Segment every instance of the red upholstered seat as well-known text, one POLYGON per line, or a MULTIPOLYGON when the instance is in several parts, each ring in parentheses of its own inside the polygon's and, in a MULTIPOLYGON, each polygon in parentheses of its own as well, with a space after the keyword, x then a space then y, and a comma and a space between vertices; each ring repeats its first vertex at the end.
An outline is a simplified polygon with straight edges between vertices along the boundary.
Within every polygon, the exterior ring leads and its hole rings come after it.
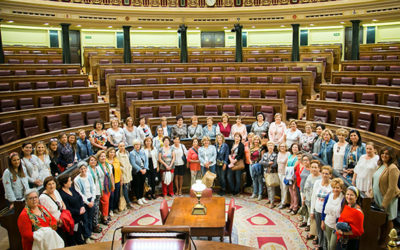
POLYGON ((159 106, 158 111, 158 117, 163 117, 163 116, 167 117, 171 117, 172 115, 171 106, 159 106))
POLYGON ((161 72, 165 73, 166 72, 171 72, 171 69, 169 68, 161 68, 160 71, 161 72))
POLYGON ((276 84, 277 83, 284 83, 284 78, 282 77, 274 77, 276 76, 272 77, 272 83, 276 84))
POLYGON ((159 68, 148 68, 147 72, 150 73, 155 73, 159 72, 159 68))
POLYGON ((389 67, 389 71, 400 71, 400 66, 396 65, 393 65, 389 67))
POLYGON ((154 99, 153 95, 153 91, 142 91, 141 94, 141 99, 144 100, 154 99))
POLYGON ((240 90, 230 89, 228 91, 228 97, 231 98, 240 98, 240 90))
POLYGON ((391 86, 400 86, 400 78, 393 78, 391 82, 391 86))
POLYGON ((176 67, 174 71, 177 72, 185 72, 185 69, 183 68, 177 67, 177 69, 176 67))
POLYGON ((195 89, 196 90, 192 90, 192 98, 202 98, 204 97, 203 92, 203 90, 195 89))
POLYGON ((266 69, 267 72, 273 72, 277 71, 276 68, 277 67, 274 67, 268 66, 266 69))
POLYGON ((72 87, 85 87, 85 81, 83 80, 73 80, 72 85, 72 87))
POLYGON ((375 133, 380 134, 385 136, 389 136, 392 120, 391 116, 378 114, 377 120, 377 124, 375 129, 375 133))
POLYGON ((386 71, 386 66, 381 65, 377 65, 373 67, 373 71, 386 71))
POLYGON ((79 95, 79 103, 82 104, 93 103, 94 101, 92 95, 93 94, 83 94, 79 95))
POLYGON ((257 57, 257 62, 267 62, 267 58, 263 57, 259 57, 258 59, 257 57))
POLYGON ((17 134, 15 129, 15 125, 11 122, 5 122, 0 124, 0 134, 1 144, 6 144, 14 141, 18 139, 19 138, 17 134))
POLYGON ((206 98, 217 98, 221 97, 219 95, 219 91, 214 89, 209 89, 211 90, 207 90, 206 96, 208 97, 206 98))
POLYGON ((240 108, 240 116, 254 116, 254 114, 253 105, 241 105, 240 108))
POLYGON ((182 90, 175 90, 173 93, 174 99, 184 99, 185 97, 185 92, 182 90))
POLYGON ((235 77, 231 76, 227 77, 224 78, 224 83, 236 83, 236 81, 235 77))
POLYGON ((101 117, 100 112, 98 111, 88 111, 90 112, 86 112, 86 124, 89 125, 93 124, 95 120, 99 120, 101 117))
POLYGON ((372 70, 371 66, 365 65, 361 65, 359 69, 361 71, 371 71, 372 70))
POLYGON ((389 106, 396 107, 400 107, 400 95, 393 94, 389 94, 387 98, 387 102, 386 105, 389 106))
POLYGON ((250 90, 249 94, 249 98, 261 98, 261 90, 250 90))
POLYGON ((10 91, 10 84, 8 83, 0 83, 0 91, 10 91))
POLYGON ((371 59, 374 60, 383 60, 383 58, 384 60, 383 55, 372 55, 371 59))
POLYGON ((287 90, 285 94, 285 103, 287 106, 287 114, 290 116, 297 116, 298 110, 298 95, 296 90, 287 90))
POLYGON ((265 93, 265 98, 268 99, 278 99, 278 91, 276 90, 266 90, 265 93))
POLYGON ((213 59, 211 58, 205 58, 204 61, 204 63, 209 63, 213 62, 213 59))
POLYGON ((190 72, 197 72, 198 71, 197 68, 193 67, 189 67, 187 71, 190 72))
POLYGON ((355 102, 355 93, 353 92, 342 92, 342 96, 341 101, 346 102, 355 102))
POLYGON ((191 77, 183 77, 182 79, 182 83, 185 84, 189 84, 193 83, 193 78, 191 77))
POLYGON ((16 89, 19 90, 31 90, 32 88, 31 82, 18 82, 16 86, 16 89))
POLYGON ((47 130, 50 132, 53 131, 59 130, 63 128, 61 120, 61 116, 59 115, 50 115, 45 117, 47 130))
POLYGON ((15 100, 11 99, 2 99, 4 100, 0 100, 0 111, 3 112, 9 111, 13 111, 17 109, 16 106, 15 100))
POLYGON ((30 97, 26 97, 24 98, 20 98, 19 101, 19 107, 21 110, 26 109, 30 109, 35 108, 33 100, 34 99, 30 97))
POLYGON ((65 73, 70 74, 79 74, 79 70, 77 69, 67 69, 67 72, 65 73))
POLYGON ((390 81, 389 78, 379 78, 381 77, 377 78, 376 85, 383 85, 388 86, 390 85, 390 81))
POLYGON ((208 83, 208 81, 207 77, 197 77, 196 79, 196 83, 208 83))
POLYGON ((146 73, 146 69, 144 68, 136 68, 136 73, 146 73))
POLYGON ((400 119, 398 119, 398 120, 395 131, 394 138, 395 140, 400 141, 400 119))
POLYGON ((167 201, 165 199, 161 202, 160 207, 160 213, 162 224, 164 225, 168 216, 169 212, 167 201))
POLYGON ((64 95, 66 96, 61 96, 60 99, 60 105, 63 106, 68 105, 72 105, 74 104, 74 100, 72 95, 64 95))
POLYGON ((244 72, 246 72, 250 71, 249 67, 239 67, 239 71, 244 72))
POLYGON ((130 85, 138 85, 142 84, 142 79, 136 78, 134 79, 130 79, 130 85))
POLYGON ((282 58, 272 58, 272 61, 275 62, 281 62, 282 60, 282 58))
POLYGON ((55 87, 58 88, 67 88, 68 86, 68 82, 64 80, 60 80, 62 81, 56 81, 55 87))
POLYGON ((81 112, 75 112, 73 113, 69 113, 68 116, 68 126, 71 127, 76 127, 85 125, 84 122, 83 117, 81 112))
POLYGON ((355 82, 356 85, 367 85, 371 84, 369 82, 369 78, 367 77, 356 77, 355 82))
POLYGON ((246 76, 240 76, 240 81, 239 79, 240 83, 246 83, 244 84, 250 83, 250 79, 251 81, 250 77, 246 76))
POLYGON ((47 70, 43 69, 39 69, 41 70, 35 70, 35 75, 47 75, 47 70))
POLYGON ((122 68, 120 72, 123 73, 131 73, 132 71, 132 69, 128 68, 122 68))
POLYGON ((336 114, 336 118, 335 123, 336 125, 345 126, 350 126, 351 119, 351 115, 350 111, 341 110, 337 110, 336 114))
POLYGON ((226 104, 227 105, 223 105, 222 108, 222 112, 225 113, 226 113, 230 116, 235 116, 236 114, 236 109, 234 105, 226 104))
POLYGON ((328 110, 324 109, 315 109, 314 114, 314 121, 326 123, 328 122, 329 118, 328 110))
POLYGON ((204 114, 206 116, 217 116, 218 114, 218 109, 217 105, 205 105, 204 114))
POLYGON ((212 67, 212 71, 214 72, 218 72, 222 71, 222 67, 212 67))
POLYGON ((260 109, 260 113, 261 112, 264 114, 265 118, 265 120, 269 122, 269 123, 273 122, 274 113, 274 109, 273 106, 268 106, 262 105, 260 109))
POLYGON ((362 93, 361 102, 361 103, 370 104, 376 104, 376 94, 374 93, 362 93))
POLYGON ((24 134, 26 137, 33 136, 39 134, 40 134, 40 132, 37 119, 35 118, 29 118, 27 119, 23 119, 22 124, 24 134))
POLYGON ((211 83, 218 83, 216 84, 222 83, 222 78, 220 77, 211 77, 211 83))
POLYGON ((225 71, 235 71, 237 70, 233 67, 226 67, 225 71))
POLYGON ((146 80, 146 84, 158 84, 158 79, 156 78, 147 78, 146 80))
POLYGON ((358 71, 358 69, 359 71, 358 66, 354 65, 348 65, 347 67, 346 65, 344 71, 358 71))
POLYGON ((153 112, 152 107, 139 107, 139 117, 153 117, 153 112))
POLYGON ((44 96, 46 97, 40 97, 39 100, 39 107, 53 107, 54 105, 54 101, 53 97, 49 96, 44 96))
POLYGON ((291 71, 303 71, 303 68, 299 66, 293 66, 292 68, 291 66, 291 71))
POLYGON ((128 79, 116 79, 115 81, 115 85, 116 87, 119 86, 124 85, 128 85, 128 79))
POLYGON ((256 58, 247 58, 247 62, 256 62, 257 61, 256 58))
POLYGON ((257 77, 256 79, 256 83, 264 83, 264 84, 268 83, 268 77, 257 77))
POLYGON ((228 209, 228 215, 226 223, 224 232, 224 236, 229 236, 229 242, 232 243, 232 239, 231 239, 233 228, 233 224, 235 209, 235 203, 233 198, 232 198, 229 204, 228 209))
POLYGON ((326 93, 325 100, 330 101, 338 101, 339 97, 338 92, 331 91, 327 91, 326 93))
POLYGON ((177 84, 178 82, 177 83, 177 78, 173 77, 169 78, 167 78, 167 84, 177 84))
POLYGON ((356 123, 356 128, 365 130, 369 131, 371 127, 372 122, 372 118, 373 118, 371 113, 367 112, 360 112, 358 116, 357 125, 356 123))
POLYGON ((254 66, 253 71, 264 71, 264 67, 258 66, 256 67, 255 68, 254 66))
POLYGON ((160 90, 158 95, 158 99, 170 99, 171 97, 170 91, 168 90, 160 90))
POLYGON ((195 115, 195 110, 193 105, 182 105, 181 110, 181 114, 185 117, 190 117, 194 115, 195 115))
POLYGON ((11 70, 0 70, 0 76, 7 76, 11 75, 11 70))
POLYGON ((353 78, 351 77, 341 77, 340 82, 340 84, 347 84, 352 85, 353 83, 353 78))

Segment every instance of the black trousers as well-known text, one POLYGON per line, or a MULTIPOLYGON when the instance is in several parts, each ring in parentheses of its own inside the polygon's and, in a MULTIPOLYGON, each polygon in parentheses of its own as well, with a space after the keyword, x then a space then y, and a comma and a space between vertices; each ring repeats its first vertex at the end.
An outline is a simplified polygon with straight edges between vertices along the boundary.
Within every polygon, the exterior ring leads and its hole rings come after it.
POLYGON ((152 159, 149 159, 149 169, 146 173, 147 178, 148 180, 148 184, 151 188, 150 192, 148 192, 152 195, 155 195, 155 190, 156 182, 155 180, 157 172, 156 171, 158 170, 154 169, 152 159))
POLYGON ((138 200, 142 198, 143 198, 144 186, 146 175, 143 175, 140 171, 137 173, 132 175, 133 180, 132 178, 132 183, 131 183, 133 187, 136 197, 138 200))

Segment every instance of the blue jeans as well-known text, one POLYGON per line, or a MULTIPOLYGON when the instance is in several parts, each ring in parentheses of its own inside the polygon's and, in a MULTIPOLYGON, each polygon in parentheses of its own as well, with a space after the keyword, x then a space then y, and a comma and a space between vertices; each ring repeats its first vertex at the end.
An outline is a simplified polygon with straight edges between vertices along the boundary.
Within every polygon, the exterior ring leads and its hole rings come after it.
POLYGON ((225 178, 226 174, 226 170, 223 170, 223 167, 218 166, 217 168, 216 166, 216 169, 217 177, 221 187, 221 191, 225 192, 226 190, 225 178))
POLYGON ((117 209, 118 211, 118 205, 120 197, 120 187, 121 183, 119 182, 117 183, 115 183, 115 190, 112 192, 111 193, 109 204, 109 207, 110 211, 116 210, 117 209))
POLYGON ((129 183, 124 183, 126 184, 122 184, 123 193, 124 199, 125 197, 126 203, 130 204, 129 203, 131 202, 129 198, 128 191, 129 193, 129 183))
POLYGON ((95 209, 94 205, 92 208, 90 208, 85 204, 84 206, 86 211, 83 215, 83 235, 85 239, 90 237, 92 233, 93 229, 93 218, 95 209))
POLYGON ((206 170, 210 170, 212 173, 216 173, 216 166, 214 165, 212 166, 210 166, 209 169, 208 169, 203 166, 201 166, 202 176, 204 176, 204 174, 208 171, 206 170))
POLYGON ((232 171, 229 167, 227 170, 227 178, 230 189, 233 194, 237 194, 240 193, 241 182, 241 178, 242 170, 234 171, 232 171))
POLYGON ((262 195, 263 191, 263 175, 261 174, 256 174, 254 170, 253 165, 251 165, 249 166, 250 170, 250 174, 252 179, 253 185, 253 194, 258 195, 262 195))

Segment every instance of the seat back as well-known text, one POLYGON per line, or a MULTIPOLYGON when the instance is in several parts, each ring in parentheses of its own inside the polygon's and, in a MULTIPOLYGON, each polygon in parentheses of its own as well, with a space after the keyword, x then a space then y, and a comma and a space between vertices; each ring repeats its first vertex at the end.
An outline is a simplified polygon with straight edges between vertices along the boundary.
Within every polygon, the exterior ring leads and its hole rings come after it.
POLYGON ((370 104, 376 104, 376 97, 375 93, 362 93, 361 103, 370 104))
POLYGON ((60 103, 62 106, 67 105, 72 105, 74 104, 74 100, 72 95, 64 95, 66 96, 61 96, 60 99, 60 103))
POLYGON ((183 77, 182 79, 182 83, 185 84, 189 84, 193 83, 193 78, 191 77, 183 77))
POLYGON ((206 116, 217 116, 218 114, 218 110, 217 105, 205 105, 204 114, 206 116))
POLYGON ((356 85, 369 85, 369 81, 368 77, 356 77, 355 82, 356 85))
POLYGON ((173 93, 174 99, 184 99, 185 97, 185 92, 182 90, 175 90, 173 93))
POLYGON ((18 139, 18 136, 15 130, 15 127, 13 123, 11 122, 5 122, 0 124, 0 134, 1 144, 6 144, 10 142, 14 141, 18 139))
POLYGON ((83 94, 79 95, 79 103, 82 104, 92 103, 94 102, 93 99, 92 94, 83 94))
POLYGON ((318 121, 326 123, 328 122, 328 110, 324 109, 315 109, 314 114, 314 121, 318 121))
POLYGON ((16 88, 18 90, 31 90, 32 88, 31 82, 18 82, 16 88))
POLYGON ((50 115, 45 117, 47 129, 49 132, 62 129, 63 127, 62 128, 61 116, 59 115, 50 115))
POLYGON ((389 136, 389 134, 391 127, 392 120, 391 116, 379 114, 377 118, 377 124, 375 129, 375 133, 380 134, 384 136, 389 136))
POLYGON ((398 141, 400 141, 400 119, 398 119, 397 125, 395 130, 394 139, 398 141))
POLYGON ((327 91, 326 93, 325 100, 330 101, 338 101, 339 98, 338 93, 338 92, 331 91, 327 91))
POLYGON ((85 125, 84 122, 81 112, 76 112, 74 113, 69 113, 68 116, 68 126, 71 127, 76 127, 85 125))
POLYGON ((86 112, 86 124, 90 125, 94 123, 94 121, 98 120, 102 117, 101 116, 99 111, 88 111, 90 112, 86 112))
POLYGON ((400 95, 390 94, 388 96, 386 105, 389 106, 396 107, 400 107, 400 95))
POLYGON ((254 116, 253 107, 253 105, 241 105, 240 108, 240 116, 254 116))
POLYGON ((23 119, 23 122, 22 120, 24 135, 27 137, 39 134, 40 132, 37 119, 35 118, 30 118, 26 119, 23 119))
POLYGON ((249 94, 249 98, 261 98, 261 90, 250 90, 249 94))
POLYGON ((165 199, 161 202, 160 207, 160 213, 162 224, 164 225, 168 216, 169 212, 167 201, 165 199))
POLYGON ((297 115, 298 111, 298 95, 296 90, 287 90, 285 94, 285 103, 287 106, 287 114, 293 116, 297 115))
POLYGON ((268 106, 262 105, 260 109, 260 113, 261 112, 264 114, 265 118, 265 120, 269 122, 269 123, 273 122, 274 112, 273 106, 268 106))
POLYGON ((64 80, 60 81, 56 81, 55 87, 58 88, 67 88, 68 86, 68 82, 64 80))
POLYGON ((284 83, 284 81, 283 77, 272 77, 272 83, 284 83))
POLYGON ((16 106, 15 100, 11 99, 2 99, 4 100, 0 100, 0 111, 3 112, 9 111, 13 111, 17 109, 16 106))
POLYGON ((206 96, 208 97, 206 98, 217 98, 221 97, 219 95, 219 91, 215 89, 209 89, 211 90, 207 90, 206 96))
POLYGON ((21 110, 26 109, 30 109, 35 107, 34 105, 33 98, 29 97, 25 97, 27 98, 20 98, 19 101, 19 107, 21 110))
POLYGON ((160 90, 159 92, 158 99, 169 99, 171 98, 170 93, 170 91, 168 90, 160 90))
POLYGON ((372 121, 372 114, 368 112, 360 112, 358 118, 356 128, 365 130, 369 131, 371 127, 372 121))
POLYGON ((225 227, 228 234, 230 237, 232 234, 233 224, 235 209, 235 203, 233 198, 232 198, 229 204, 228 209, 228 214, 227 218, 226 225, 225 227))
POLYGON ((166 117, 171 117, 172 115, 171 106, 159 106, 158 111, 158 116, 161 117, 165 116, 166 117))
POLYGON ((238 82, 243 83, 250 83, 250 77, 245 76, 241 76, 240 79, 240 81, 238 82))
POLYGON ((344 110, 339 110, 336 112, 336 116, 335 123, 336 125, 345 126, 349 127, 351 120, 351 115, 350 111, 344 110))
POLYGON ((192 105, 182 105, 181 108, 181 114, 186 117, 190 117, 194 115, 195 115, 194 106, 192 105))
POLYGON ((236 109, 234 105, 226 104, 222 106, 222 111, 223 113, 227 113, 230 116, 235 116, 236 114, 236 109))
POLYGON ((233 89, 229 89, 231 90, 228 90, 228 97, 231 98, 240 98, 240 90, 233 89))
POLYGON ((236 83, 236 81, 235 77, 229 76, 230 77, 225 77, 224 79, 224 83, 236 83))
POLYGON ((199 90, 195 89, 196 90, 192 90, 192 98, 201 98, 205 97, 203 95, 203 90, 199 90))
POLYGON ((377 78, 376 85, 383 85, 387 86, 391 84, 390 83, 389 78, 379 78, 381 77, 377 78))
POLYGON ((351 77, 341 77, 340 82, 340 84, 348 84, 352 85, 353 83, 353 78, 351 77))
POLYGON ((276 90, 266 90, 265 93, 265 98, 268 99, 278 99, 278 91, 276 90))
POLYGON ((355 93, 353 92, 348 92, 344 91, 346 92, 342 92, 342 96, 341 101, 346 102, 355 102, 355 93))
POLYGON ((39 100, 39 106, 42 107, 52 107, 54 106, 54 102, 53 97, 46 96, 44 97, 40 97, 39 100))

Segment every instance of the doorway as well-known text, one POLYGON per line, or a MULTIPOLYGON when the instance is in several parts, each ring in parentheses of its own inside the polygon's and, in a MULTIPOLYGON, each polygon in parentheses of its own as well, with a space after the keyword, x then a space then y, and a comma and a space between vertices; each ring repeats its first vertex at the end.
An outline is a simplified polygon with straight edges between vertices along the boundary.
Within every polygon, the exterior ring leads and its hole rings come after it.
MULTIPOLYGON (((351 60, 351 56, 352 40, 352 27, 346 27, 345 30, 345 47, 344 56, 345 60, 351 60)), ((360 40, 360 44, 364 43, 363 42, 363 28, 364 27, 360 26, 359 35, 360 40)))
POLYGON ((219 31, 221 32, 202 32, 201 35, 201 47, 203 48, 205 47, 210 48, 221 47, 225 47, 225 32, 223 31, 219 31))
POLYGON ((81 48, 80 35, 80 31, 78 30, 70 30, 69 36, 70 42, 71 61, 71 63, 76 64, 81 64, 81 48))

